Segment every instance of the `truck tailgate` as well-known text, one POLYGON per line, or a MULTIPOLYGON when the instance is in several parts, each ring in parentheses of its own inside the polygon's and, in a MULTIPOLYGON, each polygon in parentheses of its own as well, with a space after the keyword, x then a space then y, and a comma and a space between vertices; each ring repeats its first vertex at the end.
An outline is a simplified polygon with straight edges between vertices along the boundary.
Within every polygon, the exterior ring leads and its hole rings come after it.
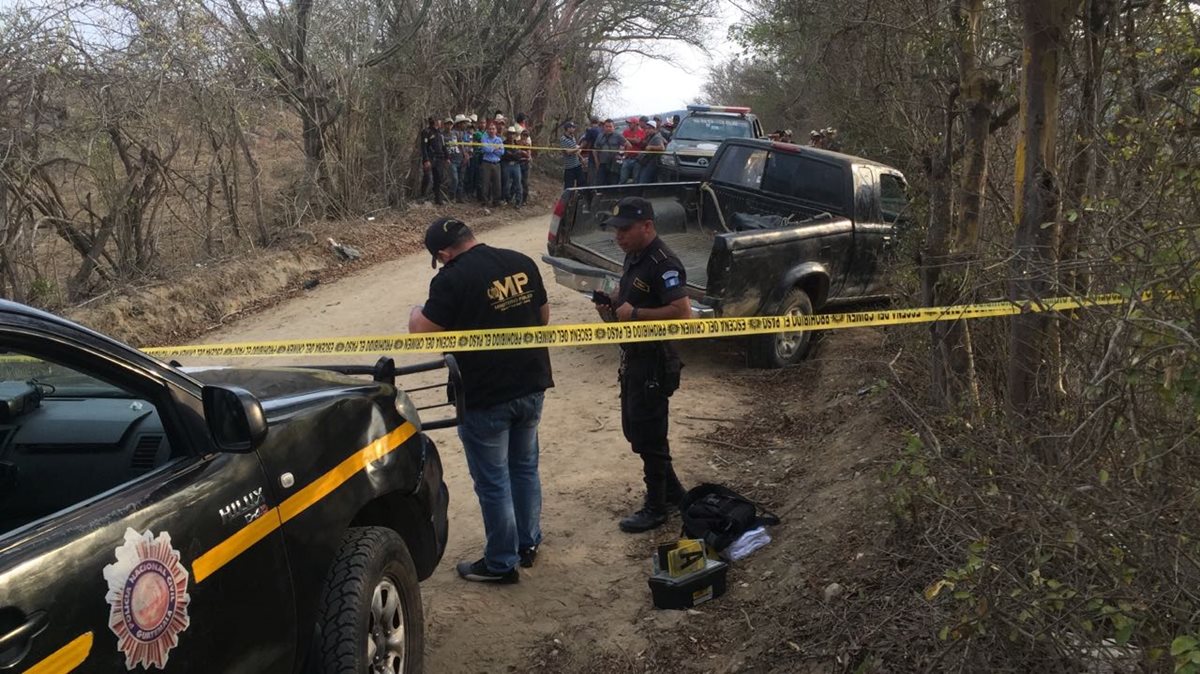
MULTIPOLYGON (((587 273, 594 275, 601 270, 620 275, 624 255, 615 242, 613 231, 599 227, 611 214, 618 200, 630 196, 639 196, 650 201, 654 209, 656 228, 660 237, 685 265, 688 286, 702 292, 707 284, 707 268, 715 233, 701 227, 699 214, 700 204, 699 183, 661 183, 572 189, 568 191, 566 207, 556 231, 552 231, 552 240, 548 248, 552 257, 580 262, 594 270, 587 273)), ((605 289, 598 284, 594 289, 605 289)))

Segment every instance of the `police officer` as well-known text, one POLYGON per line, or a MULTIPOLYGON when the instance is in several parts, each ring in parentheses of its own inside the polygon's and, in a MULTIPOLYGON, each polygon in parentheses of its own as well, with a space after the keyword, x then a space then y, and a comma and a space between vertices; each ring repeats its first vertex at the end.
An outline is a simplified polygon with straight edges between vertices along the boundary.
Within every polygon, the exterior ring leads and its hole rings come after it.
MULTIPOLYGON (((637 533, 656 528, 667 521, 669 509, 677 504, 684 491, 673 469, 668 440, 669 397, 678 388, 681 363, 672 343, 664 342, 621 344, 620 380, 622 424, 624 435, 643 462, 646 493, 643 508, 619 521, 622 532, 637 533)), ((628 197, 621 200, 604 226, 614 229, 617 244, 626 254, 618 294, 614 299, 599 293, 594 297, 600 317, 610 321, 668 320, 691 318, 690 304, 685 292, 686 274, 680 260, 657 235, 651 202, 638 197, 628 197)))
POLYGON ((436 117, 428 117, 427 122, 428 126, 420 132, 419 144, 422 161, 423 174, 421 192, 423 199, 431 189, 435 204, 440 205, 445 203, 442 190, 443 181, 448 170, 446 145, 442 130, 442 121, 436 117))

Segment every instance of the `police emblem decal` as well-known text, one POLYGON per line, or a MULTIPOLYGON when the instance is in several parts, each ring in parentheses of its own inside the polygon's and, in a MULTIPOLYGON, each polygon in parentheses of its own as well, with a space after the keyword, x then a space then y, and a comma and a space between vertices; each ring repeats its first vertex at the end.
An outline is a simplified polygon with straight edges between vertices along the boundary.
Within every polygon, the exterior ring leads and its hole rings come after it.
POLYGON ((190 599, 187 589, 189 574, 180 561, 180 553, 172 547, 169 532, 160 532, 157 537, 150 531, 139 533, 127 527, 123 544, 115 549, 116 562, 105 566, 102 573, 109 589, 104 598, 110 606, 109 626, 117 638, 118 649, 125 655, 125 667, 131 670, 136 667, 165 669, 170 651, 178 645, 179 635, 191 625, 188 611, 190 599))
POLYGON ((664 288, 669 289, 677 287, 681 284, 680 273, 676 270, 668 270, 661 275, 664 283, 664 288))

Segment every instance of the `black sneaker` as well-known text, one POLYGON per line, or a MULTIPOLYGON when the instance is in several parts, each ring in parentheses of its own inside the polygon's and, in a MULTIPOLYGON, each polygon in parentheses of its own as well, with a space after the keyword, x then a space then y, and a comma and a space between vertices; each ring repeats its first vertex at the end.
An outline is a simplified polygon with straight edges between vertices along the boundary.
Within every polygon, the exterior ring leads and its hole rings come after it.
POLYGON ((626 533, 640 533, 654 529, 664 524, 668 518, 667 513, 661 510, 648 508, 643 508, 619 521, 619 528, 626 533))
POLYGON ((456 568, 459 575, 467 581, 486 582, 502 584, 514 584, 519 582, 519 574, 516 568, 505 572, 493 572, 487 568, 485 560, 481 558, 474 562, 459 562, 456 568))
POLYGON ((520 562, 520 566, 524 568, 530 568, 533 566, 538 553, 538 546, 534 546, 523 549, 519 551, 520 562))

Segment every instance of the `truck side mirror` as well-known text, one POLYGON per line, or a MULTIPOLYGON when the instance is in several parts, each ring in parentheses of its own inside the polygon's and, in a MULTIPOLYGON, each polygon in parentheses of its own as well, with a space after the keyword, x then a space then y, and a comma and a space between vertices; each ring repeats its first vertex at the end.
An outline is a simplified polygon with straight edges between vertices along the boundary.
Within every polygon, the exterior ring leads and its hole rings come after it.
POLYGON ((202 390, 202 400, 206 423, 215 446, 222 452, 237 453, 247 453, 256 449, 267 435, 268 425, 261 403, 248 391, 235 387, 205 386, 202 390))

